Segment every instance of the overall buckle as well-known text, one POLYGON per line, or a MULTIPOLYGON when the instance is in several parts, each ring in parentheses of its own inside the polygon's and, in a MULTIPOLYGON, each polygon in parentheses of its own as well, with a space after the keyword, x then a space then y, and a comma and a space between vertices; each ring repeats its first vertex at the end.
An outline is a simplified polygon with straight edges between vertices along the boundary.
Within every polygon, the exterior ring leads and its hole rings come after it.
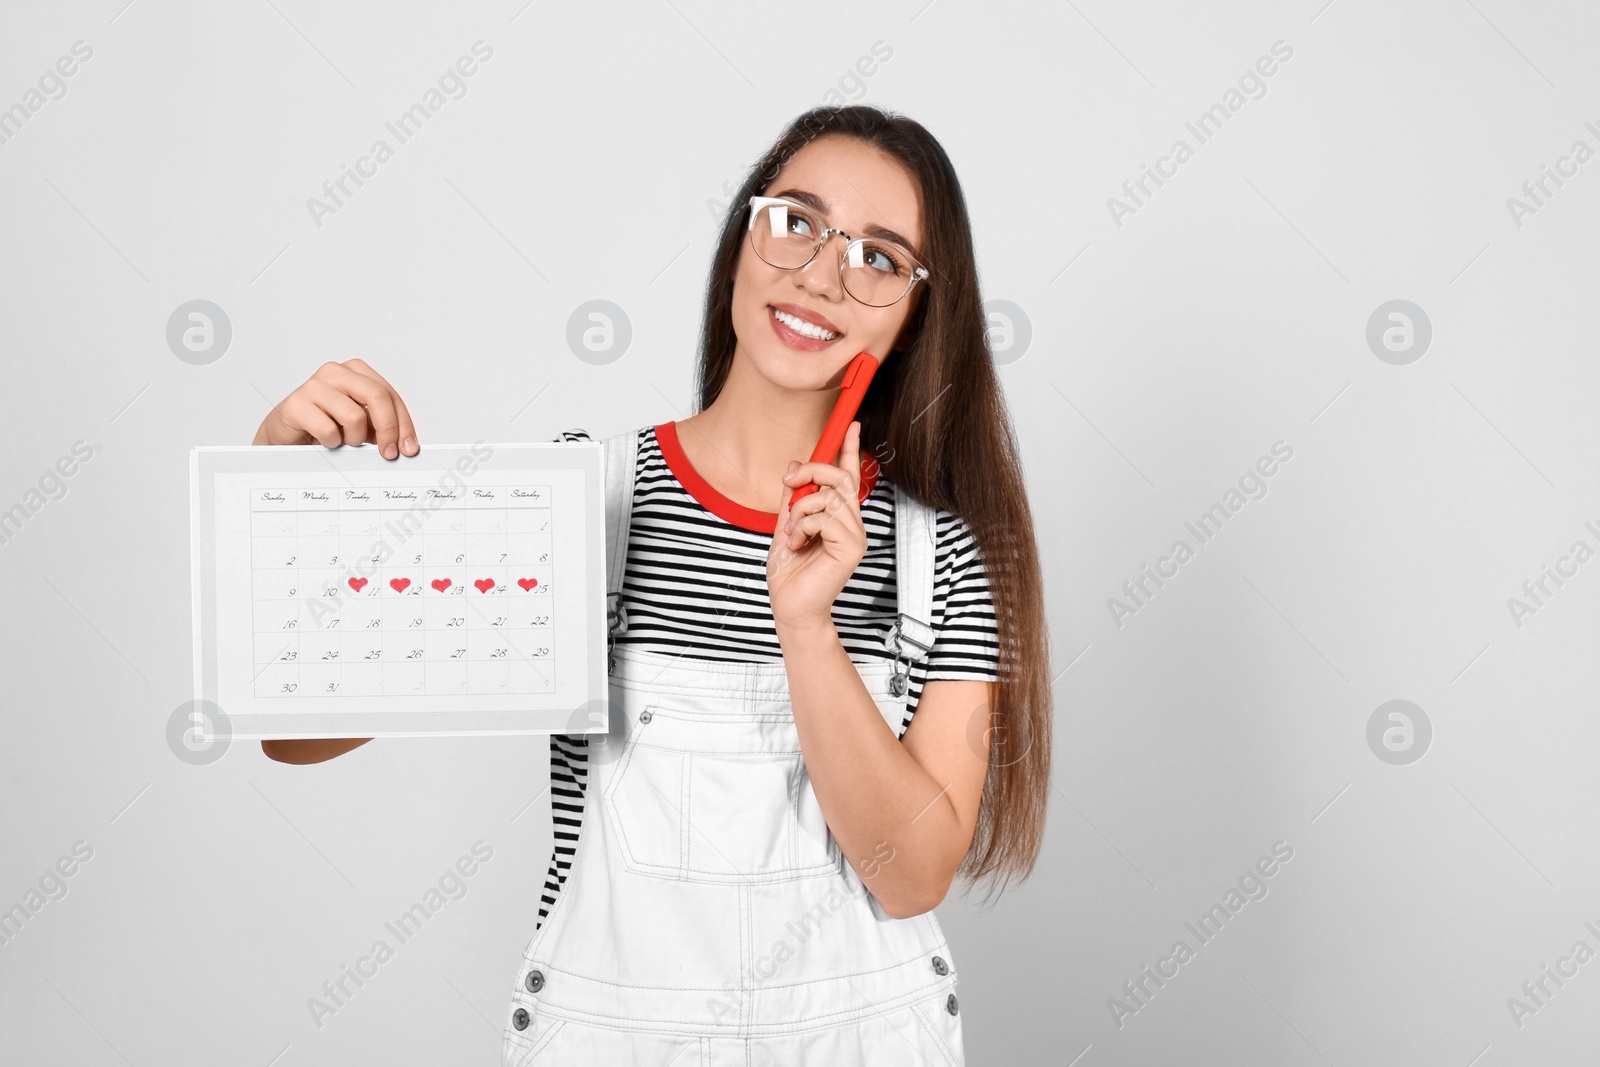
POLYGON ((615 672, 615 663, 613 655, 616 634, 627 632, 628 624, 626 608, 621 602, 621 592, 613 592, 606 595, 607 639, 608 665, 611 673, 615 672))
POLYGON ((885 645, 894 653, 895 671, 889 682, 890 692, 897 697, 904 696, 909 688, 909 658, 906 646, 912 646, 916 651, 915 659, 921 660, 931 651, 935 638, 932 626, 903 612, 898 615, 886 636, 885 645))

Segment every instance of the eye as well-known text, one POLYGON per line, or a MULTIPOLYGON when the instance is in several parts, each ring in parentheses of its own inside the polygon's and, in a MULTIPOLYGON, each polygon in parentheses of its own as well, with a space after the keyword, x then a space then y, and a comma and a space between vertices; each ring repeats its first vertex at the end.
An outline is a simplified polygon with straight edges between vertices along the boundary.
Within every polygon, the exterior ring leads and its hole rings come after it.
POLYGON ((893 274, 902 274, 904 266, 903 262, 885 247, 877 244, 867 243, 862 246, 863 260, 865 265, 871 268, 893 274))
POLYGON ((797 209, 791 207, 788 211, 788 228, 790 233, 807 238, 813 238, 820 229, 812 217, 797 209))

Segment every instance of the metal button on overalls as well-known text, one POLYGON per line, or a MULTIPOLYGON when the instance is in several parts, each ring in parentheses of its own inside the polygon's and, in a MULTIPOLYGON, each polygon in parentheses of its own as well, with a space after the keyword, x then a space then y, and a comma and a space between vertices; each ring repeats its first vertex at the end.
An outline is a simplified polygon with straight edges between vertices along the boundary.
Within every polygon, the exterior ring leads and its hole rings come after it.
POLYGON ((529 992, 538 993, 543 986, 544 980, 542 973, 537 970, 531 970, 527 976, 525 984, 529 992))
MULTIPOLYGON (((691 1063, 708 1067, 813 1063, 859 1067, 919 1061, 940 1067, 964 1065, 949 946, 932 912, 900 920, 888 915, 838 848, 806 772, 783 661, 742 662, 663 654, 619 641, 611 651, 610 700, 622 710, 612 734, 588 734, 586 809, 572 866, 554 906, 523 952, 529 992, 539 974, 538 1027, 524 1035, 526 1010, 517 1006, 503 1046, 506 1067, 612 1067, 619 1063, 691 1063)), ((931 648, 935 515, 891 486, 894 493, 899 634, 889 658, 852 660, 887 728, 900 737, 909 697, 893 693, 892 681, 931 648)), ((622 591, 637 436, 606 440, 609 590, 622 591)))

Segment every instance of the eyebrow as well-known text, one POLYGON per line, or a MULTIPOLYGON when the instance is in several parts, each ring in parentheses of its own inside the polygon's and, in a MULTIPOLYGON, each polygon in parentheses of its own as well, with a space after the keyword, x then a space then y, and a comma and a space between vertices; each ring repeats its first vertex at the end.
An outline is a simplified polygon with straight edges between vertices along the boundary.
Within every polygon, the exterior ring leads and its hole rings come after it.
MULTIPOLYGON (((862 231, 866 235, 878 237, 898 243, 910 251, 919 260, 925 258, 915 244, 891 229, 874 224, 867 224, 862 231)), ((789 189, 771 195, 791 199, 810 207, 824 215, 830 214, 830 209, 824 200, 815 194, 803 190, 789 189)))

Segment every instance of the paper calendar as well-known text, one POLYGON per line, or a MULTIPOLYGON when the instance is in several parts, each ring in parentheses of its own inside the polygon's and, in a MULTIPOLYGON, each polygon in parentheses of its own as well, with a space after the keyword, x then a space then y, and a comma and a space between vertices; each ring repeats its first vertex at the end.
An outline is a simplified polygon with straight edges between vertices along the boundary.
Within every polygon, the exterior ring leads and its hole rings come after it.
POLYGON ((269 739, 569 732, 590 730, 607 695, 603 475, 598 441, 492 445, 480 442, 469 446, 427 446, 416 456, 384 461, 373 445, 328 449, 321 446, 196 448, 190 452, 196 696, 224 711, 233 737, 269 739))

